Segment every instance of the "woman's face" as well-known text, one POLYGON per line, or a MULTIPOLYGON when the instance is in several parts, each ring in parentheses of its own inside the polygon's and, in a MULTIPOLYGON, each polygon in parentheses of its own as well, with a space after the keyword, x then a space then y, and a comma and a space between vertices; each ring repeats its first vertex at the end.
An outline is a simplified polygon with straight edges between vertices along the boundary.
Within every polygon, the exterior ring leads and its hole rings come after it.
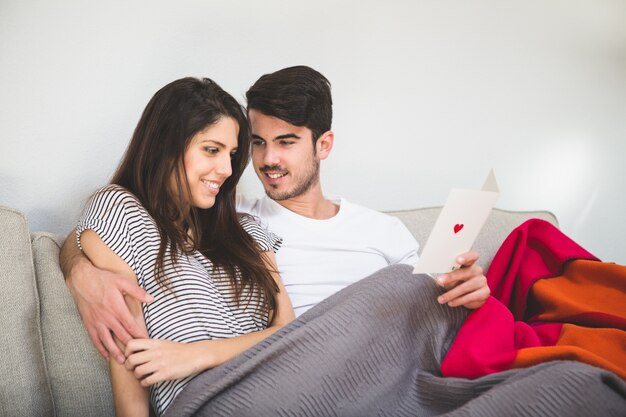
POLYGON ((199 132, 192 138, 184 154, 184 163, 186 175, 191 195, 191 204, 198 208, 204 209, 212 207, 215 203, 215 199, 222 185, 232 173, 231 160, 232 155, 237 151, 238 142, 239 124, 231 117, 221 117, 218 121, 199 132))

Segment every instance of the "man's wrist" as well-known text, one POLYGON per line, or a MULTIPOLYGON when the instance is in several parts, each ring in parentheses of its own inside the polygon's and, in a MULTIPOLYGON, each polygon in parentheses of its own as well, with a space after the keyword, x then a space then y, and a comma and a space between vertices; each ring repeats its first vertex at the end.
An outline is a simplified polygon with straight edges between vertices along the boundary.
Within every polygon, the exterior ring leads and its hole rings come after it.
POLYGON ((66 281, 71 280, 72 276, 76 274, 78 265, 80 268, 81 261, 86 261, 87 259, 78 245, 76 239, 74 230, 68 234, 68 235, 61 249, 59 256, 59 261, 61 270, 66 281))
POLYGON ((69 270, 65 277, 66 283, 71 283, 75 281, 77 277, 79 278, 88 275, 89 269, 92 265, 90 261, 84 256, 78 256, 78 255, 73 258, 71 264, 67 266, 69 270))

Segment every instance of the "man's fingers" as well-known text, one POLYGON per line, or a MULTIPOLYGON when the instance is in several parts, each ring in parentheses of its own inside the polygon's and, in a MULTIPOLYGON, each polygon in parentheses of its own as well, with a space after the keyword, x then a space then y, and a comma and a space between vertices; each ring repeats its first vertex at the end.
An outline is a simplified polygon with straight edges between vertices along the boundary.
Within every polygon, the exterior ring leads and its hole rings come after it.
POLYGON ((469 293, 464 295, 460 297, 455 298, 451 301, 447 302, 450 307, 454 307, 464 305, 467 303, 470 303, 474 301, 477 301, 478 296, 477 295, 473 293, 469 293))
POLYGON ((115 321, 107 323, 106 324, 113 332, 120 341, 125 345, 133 338, 142 338, 147 337, 146 333, 139 325, 131 313, 123 297, 116 297, 111 299, 110 304, 110 309, 111 317, 116 319, 115 321))
POLYGON ((464 253, 457 257, 457 261, 460 265, 465 266, 470 266, 474 264, 479 258, 479 254, 478 253, 473 251, 469 251, 469 252, 464 253))
POLYGON ((88 327, 87 330, 89 336, 92 343, 96 348, 103 358, 107 360, 109 359, 109 353, 102 342, 100 340, 97 330, 93 327, 88 327))
POLYGON ((144 338, 148 337, 147 333, 140 327, 130 313, 126 314, 120 312, 120 319, 124 330, 119 332, 124 336, 122 338, 118 332, 114 332, 125 345, 130 340, 136 338, 144 338))
POLYGON ((123 364, 125 360, 125 357, 122 353, 120 349, 115 342, 109 331, 105 326, 101 326, 98 331, 99 339, 102 342, 109 353, 118 363, 123 364))
POLYGON ((490 292, 486 278, 483 273, 483 269, 475 262, 479 259, 478 253, 470 251, 459 256, 456 261, 463 266, 452 272, 444 274, 437 278, 438 284, 445 287, 448 291, 442 295, 438 297, 437 301, 441 304, 447 304, 451 307, 464 306, 468 308, 473 309, 480 307, 486 301, 489 296, 490 292))
POLYGON ((154 301, 154 297, 149 294, 135 282, 131 282, 130 280, 126 279, 119 279, 118 282, 118 286, 121 291, 126 294, 136 299, 141 302, 145 303, 149 303, 154 301))
MULTIPOLYGON (((111 302, 111 308, 113 316, 117 318, 123 327, 123 330, 111 328, 117 337, 125 344, 132 338, 147 338, 148 336, 146 332, 137 322, 131 313, 123 297, 115 297, 111 302)), ((120 294, 132 296, 142 302, 150 302, 155 299, 138 285, 124 278, 117 280, 117 286, 120 294)))
POLYGON ((456 298, 447 304, 451 307, 464 306, 467 308, 472 309, 476 308, 480 306, 484 303, 490 292, 487 287, 482 287, 472 292, 456 298))
MULTIPOLYGON (((126 326, 123 322, 113 321, 115 322, 104 323, 116 337, 120 340, 124 346, 132 339, 133 339, 133 335, 128 331, 126 326)), ((131 318, 132 320, 132 315, 131 318)))
POLYGON ((469 280, 458 285, 448 291, 442 295, 438 297, 438 301, 442 304, 449 303, 454 300, 455 301, 451 306, 464 304, 462 303, 457 303, 456 300, 465 295, 482 288, 485 286, 484 278, 476 277, 476 278, 469 280))
POLYGON ((437 279, 438 284, 445 287, 449 289, 453 288, 463 282, 470 281, 474 277, 481 276, 483 275, 483 271, 481 267, 477 265, 472 265, 471 267, 465 268, 461 268, 449 273, 439 276, 437 279))

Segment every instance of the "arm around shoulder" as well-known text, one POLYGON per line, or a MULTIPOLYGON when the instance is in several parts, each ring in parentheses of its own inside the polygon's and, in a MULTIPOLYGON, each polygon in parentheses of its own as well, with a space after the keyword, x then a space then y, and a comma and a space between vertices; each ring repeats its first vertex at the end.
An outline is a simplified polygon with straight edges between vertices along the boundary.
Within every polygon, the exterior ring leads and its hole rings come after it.
MULTIPOLYGON (((122 274, 108 270, 107 259, 99 259, 97 265, 92 264, 98 256, 97 251, 92 249, 91 260, 79 249, 76 238, 76 234, 73 230, 66 239, 60 254, 60 264, 66 280, 66 284, 72 296, 92 342, 103 357, 108 358, 110 354, 120 363, 124 362, 124 357, 121 351, 111 336, 111 331, 125 344, 133 337, 147 337, 146 333, 137 325, 124 301, 124 294, 130 295, 143 302, 149 302, 153 299, 142 288, 137 285, 136 280, 129 280, 122 274)), ((110 251, 93 231, 87 230, 81 234, 82 244, 90 246, 91 238, 95 237, 103 247, 110 251)))

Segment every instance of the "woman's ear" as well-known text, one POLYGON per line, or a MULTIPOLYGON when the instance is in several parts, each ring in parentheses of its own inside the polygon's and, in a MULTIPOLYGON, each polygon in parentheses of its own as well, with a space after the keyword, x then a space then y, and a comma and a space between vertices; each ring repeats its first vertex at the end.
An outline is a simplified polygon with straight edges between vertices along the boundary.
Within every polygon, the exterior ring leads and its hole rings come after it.
POLYGON ((330 130, 323 133, 318 139, 316 143, 316 153, 319 159, 322 160, 326 159, 329 155, 333 147, 334 141, 334 133, 330 130))

